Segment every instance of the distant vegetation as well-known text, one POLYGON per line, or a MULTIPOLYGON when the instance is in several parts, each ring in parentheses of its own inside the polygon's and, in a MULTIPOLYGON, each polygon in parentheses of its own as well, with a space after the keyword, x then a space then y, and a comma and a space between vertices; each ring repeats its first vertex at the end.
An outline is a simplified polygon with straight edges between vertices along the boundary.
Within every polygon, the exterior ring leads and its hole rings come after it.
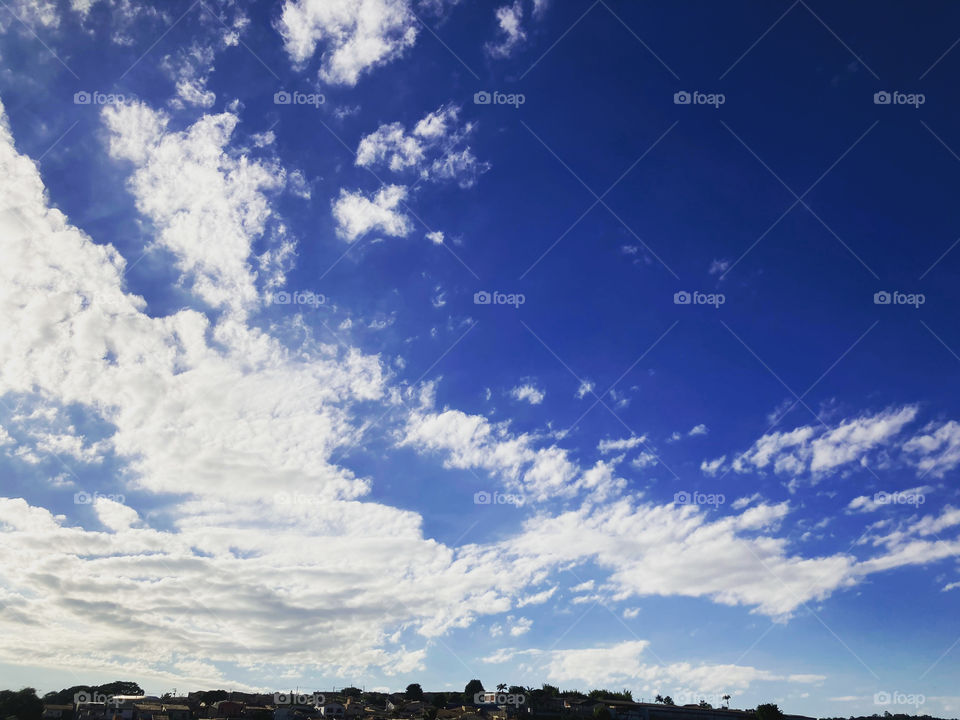
MULTIPOLYGON (((144 695, 145 691, 136 682, 117 681, 100 685, 78 685, 45 694, 41 699, 34 689, 29 687, 18 690, 0 690, 0 720, 42 720, 44 705, 67 705, 73 703, 75 695, 82 692, 92 695, 144 695)), ((632 691, 626 689, 616 691, 603 688, 594 689, 585 694, 577 689, 562 690, 557 686, 545 684, 537 688, 500 683, 496 685, 497 693, 524 695, 529 706, 536 706, 537 701, 555 698, 633 701, 632 691)), ((451 704, 473 705, 475 694, 484 692, 483 683, 478 679, 471 679, 466 685, 463 692, 425 692, 419 683, 410 683, 401 694, 409 701, 427 700, 429 704, 424 717, 428 719, 436 717, 437 710, 451 704)), ((866 716, 830 717, 821 720, 944 720, 930 715, 895 714, 888 712, 866 716)), ((777 704, 765 703, 757 706, 754 712, 757 720, 784 720, 784 714, 777 704)), ((208 704, 227 699, 231 693, 221 689, 191 693, 192 700, 208 704)), ((359 698, 384 697, 384 693, 365 693, 358 687, 344 687, 336 694, 344 697, 359 698)), ((600 704, 593 712, 593 720, 611 720, 611 711, 600 704)), ((671 696, 657 694, 654 701, 669 706, 676 705, 671 696)), ((723 695, 723 702, 729 705, 730 695, 723 695)), ((702 700, 698 706, 708 708, 712 706, 702 700)))

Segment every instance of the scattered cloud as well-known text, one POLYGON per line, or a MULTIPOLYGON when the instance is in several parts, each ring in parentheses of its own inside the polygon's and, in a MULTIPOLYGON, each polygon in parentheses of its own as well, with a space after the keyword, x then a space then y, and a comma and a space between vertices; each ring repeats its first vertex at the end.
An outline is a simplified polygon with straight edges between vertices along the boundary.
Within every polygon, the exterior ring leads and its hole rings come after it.
POLYGON ((333 202, 333 215, 336 221, 336 231, 339 237, 351 243, 371 232, 378 232, 390 237, 405 237, 413 230, 411 219, 399 209, 407 195, 407 188, 396 185, 385 185, 370 198, 360 191, 350 192, 341 188, 339 197, 333 202))
POLYGON ((415 44, 418 33, 418 22, 407 0, 285 0, 277 26, 288 54, 295 66, 303 67, 317 51, 318 47, 322 48, 319 76, 327 84, 355 86, 362 75, 377 67, 384 65, 402 56, 404 52, 415 44))
POLYGON ((528 383, 512 388, 509 395, 518 401, 526 402, 532 405, 538 405, 542 403, 545 397, 545 393, 531 384, 528 383))
POLYGON ((472 187, 480 175, 490 169, 490 164, 478 160, 466 141, 475 129, 474 123, 459 123, 460 107, 449 103, 428 114, 415 124, 409 133, 400 122, 382 125, 374 132, 363 137, 359 143, 356 155, 356 164, 361 167, 384 168, 396 173, 414 171, 421 179, 437 181, 446 180, 455 181, 462 188, 472 187))

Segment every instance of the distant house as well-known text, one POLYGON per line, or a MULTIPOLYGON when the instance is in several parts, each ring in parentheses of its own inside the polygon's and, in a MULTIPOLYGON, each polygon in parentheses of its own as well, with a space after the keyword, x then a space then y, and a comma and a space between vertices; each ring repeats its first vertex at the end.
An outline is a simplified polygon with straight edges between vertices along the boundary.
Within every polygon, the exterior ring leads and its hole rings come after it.
POLYGON ((162 704, 156 703, 134 703, 133 706, 134 711, 133 716, 133 720, 158 720, 157 716, 163 714, 163 709, 162 704))
POLYGON ((74 706, 71 704, 53 704, 49 705, 45 704, 43 714, 44 720, 73 720, 74 714, 74 706))
POLYGON ((568 698, 564 700, 564 708, 567 713, 581 717, 592 716, 596 707, 603 704, 596 700, 589 698, 568 698))
POLYGON ((343 704, 336 702, 328 702, 318 706, 321 716, 325 718, 345 718, 346 709, 343 704))
MULTIPOLYGON (((266 705, 248 705, 244 706, 243 715, 244 720, 274 720, 275 717, 273 708, 266 705)), ((171 720, 182 720, 179 718, 171 718, 171 720)))
POLYGON ((165 702, 162 705, 162 711, 168 718, 168 720, 190 720, 191 716, 191 712, 189 706, 182 704, 169 704, 165 702))
POLYGON ((228 700, 223 700, 212 704, 208 711, 208 717, 215 718, 238 718, 242 717, 243 711, 245 706, 243 702, 228 700))

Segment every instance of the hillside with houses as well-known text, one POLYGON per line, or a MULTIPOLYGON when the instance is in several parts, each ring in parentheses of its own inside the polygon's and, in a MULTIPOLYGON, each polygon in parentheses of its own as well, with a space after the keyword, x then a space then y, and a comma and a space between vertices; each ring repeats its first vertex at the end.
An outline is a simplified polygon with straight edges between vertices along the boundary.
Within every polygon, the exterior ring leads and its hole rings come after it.
POLYGON ((0 707, 0 717, 25 720, 499 720, 813 720, 802 716, 784 714, 775 704, 762 705, 755 709, 729 708, 730 695, 723 695, 723 705, 717 708, 704 700, 679 705, 670 697, 657 696, 653 702, 635 701, 629 691, 594 690, 586 694, 545 685, 538 689, 500 684, 494 691, 485 690, 479 680, 472 680, 462 692, 430 692, 413 683, 403 692, 377 692, 351 687, 330 691, 254 693, 217 690, 155 696, 144 693, 136 684, 119 682, 97 687, 78 686, 47 694, 32 703, 21 696, 17 712, 7 713, 0 707))

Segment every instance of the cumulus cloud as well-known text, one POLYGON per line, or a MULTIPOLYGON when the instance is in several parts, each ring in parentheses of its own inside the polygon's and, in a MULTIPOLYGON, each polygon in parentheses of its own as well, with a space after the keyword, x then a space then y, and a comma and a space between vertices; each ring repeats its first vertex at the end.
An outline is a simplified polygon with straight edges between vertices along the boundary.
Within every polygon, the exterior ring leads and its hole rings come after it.
POLYGON ((953 421, 943 423, 940 427, 932 426, 926 428, 924 432, 909 439, 904 445, 904 449, 910 456, 909 460, 924 474, 928 473, 937 478, 942 478, 945 473, 957 467, 960 462, 960 423, 953 421))
POLYGON ((526 33, 523 27, 523 19, 524 13, 523 0, 516 0, 511 4, 501 6, 495 10, 495 16, 498 26, 498 39, 494 42, 487 43, 486 50, 494 58, 507 58, 526 38, 526 33))
POLYGON ((418 33, 418 23, 407 0, 285 0, 278 25, 286 51, 296 66, 303 66, 321 48, 320 79, 331 84, 354 86, 364 73, 395 60, 415 44, 418 33))
POLYGON ((563 685, 586 685, 592 687, 627 686, 637 691, 651 693, 668 687, 675 696, 700 693, 714 693, 720 688, 740 693, 758 681, 781 681, 800 684, 814 684, 823 682, 826 678, 820 675, 806 674, 783 675, 749 666, 730 664, 700 664, 685 662, 665 664, 657 661, 651 650, 649 640, 635 639, 614 644, 590 647, 543 650, 503 650, 484 659, 487 663, 500 663, 521 657, 552 683, 563 685))
POLYGON ((532 405, 538 405, 542 403, 546 393, 531 384, 527 383, 515 387, 510 390, 510 396, 519 401, 526 402, 532 405))
POLYGON ((638 446, 646 442, 646 436, 632 436, 628 438, 601 440, 596 448, 603 454, 607 454, 613 452, 621 452, 633 449, 638 446))
POLYGON ((412 231, 412 222, 408 216, 399 209, 407 195, 406 187, 395 185, 385 185, 370 198, 360 191, 352 192, 342 189, 339 196, 333 203, 333 215, 336 221, 336 230, 339 237, 351 242, 371 232, 379 232, 391 237, 404 237, 412 231))
POLYGON ((505 424, 493 424, 484 416, 467 414, 457 410, 447 410, 437 413, 418 410, 410 414, 401 443, 426 451, 443 453, 446 467, 482 469, 499 478, 508 486, 521 491, 531 499, 536 500, 573 496, 584 490, 602 497, 623 487, 625 481, 614 476, 611 469, 602 463, 586 471, 570 458, 567 451, 557 446, 537 447, 536 439, 528 434, 512 434, 505 424))
MULTIPOLYGON (((4 116, 0 119, 0 252, 9 261, 0 265, 0 308, 8 330, 0 336, 0 396, 16 392, 25 404, 81 408, 105 424, 129 485, 163 500, 152 514, 162 520, 162 530, 119 500, 98 497, 87 520, 110 531, 92 530, 20 499, 0 498, 0 578, 7 610, 0 622, 0 660, 21 663, 26 647, 32 664, 52 668, 184 678, 223 685, 210 663, 310 664, 333 669, 377 667, 387 672, 409 672, 421 666, 426 649, 395 629, 405 626, 424 639, 468 622, 478 614, 509 610, 511 592, 491 569, 496 558, 472 548, 458 553, 423 537, 419 515, 359 499, 368 492, 370 482, 328 462, 331 454, 356 436, 352 406, 384 397, 384 376, 378 360, 347 348, 315 346, 292 353, 275 340, 227 314, 214 324, 192 309, 161 317, 147 316, 143 299, 124 291, 124 260, 111 245, 96 244, 48 204, 36 165, 16 151, 4 116), (110 608, 102 605, 104 577, 110 580, 110 608), (261 523, 264 512, 277 520, 267 532, 261 523), (331 641, 319 645, 309 639, 319 634, 331 641)), ((107 116, 114 152, 135 162, 133 192, 149 187, 151 195, 137 200, 160 221, 160 232, 185 226, 194 242, 182 248, 184 272, 200 266, 217 286, 249 275, 239 257, 259 230, 258 213, 244 208, 256 191, 235 186, 244 177, 256 188, 260 174, 244 175, 222 143, 233 122, 228 116, 205 117, 185 133, 169 134, 157 113, 138 105, 107 116), (221 219, 226 232, 246 232, 221 253, 202 246, 206 222, 221 219), (182 155, 179 190, 164 163, 182 155), (207 199, 213 209, 195 206, 189 192, 207 199), (229 208, 241 214, 241 220, 224 216, 229 208), (209 264, 196 256, 215 252, 209 264)), ((68 449, 68 441, 54 436, 47 441, 68 449)), ((196 282, 191 287, 201 297, 209 288, 196 282)))
POLYGON ((466 141, 475 128, 473 123, 460 124, 459 119, 460 107, 449 103, 428 114, 416 123, 408 133, 402 123, 396 122, 383 125, 361 139, 356 154, 356 164, 361 167, 386 168, 393 172, 414 171, 424 180, 451 180, 464 189, 473 186, 480 175, 489 170, 490 164, 478 160, 466 141))
POLYGON ((575 394, 576 399, 583 399, 587 395, 593 393, 595 387, 594 383, 587 380, 581 381, 575 394))
POLYGON ((869 452, 891 443, 905 426, 915 419, 918 407, 909 405, 844 420, 832 428, 803 426, 790 431, 768 433, 759 438, 748 450, 734 457, 731 465, 734 471, 740 473, 756 470, 772 469, 775 473, 796 475, 801 473, 822 474, 856 462, 866 463, 869 452))
POLYGON ((168 131, 169 116, 140 103, 106 107, 102 113, 110 135, 110 155, 131 162, 135 168, 129 184, 140 212, 149 217, 157 228, 156 244, 172 253, 185 280, 190 283, 193 293, 214 307, 245 313, 261 302, 256 270, 260 260, 252 256, 252 244, 263 237, 272 218, 269 197, 285 186, 286 174, 276 161, 252 159, 228 148, 239 118, 231 112, 204 116, 183 132, 168 131))

